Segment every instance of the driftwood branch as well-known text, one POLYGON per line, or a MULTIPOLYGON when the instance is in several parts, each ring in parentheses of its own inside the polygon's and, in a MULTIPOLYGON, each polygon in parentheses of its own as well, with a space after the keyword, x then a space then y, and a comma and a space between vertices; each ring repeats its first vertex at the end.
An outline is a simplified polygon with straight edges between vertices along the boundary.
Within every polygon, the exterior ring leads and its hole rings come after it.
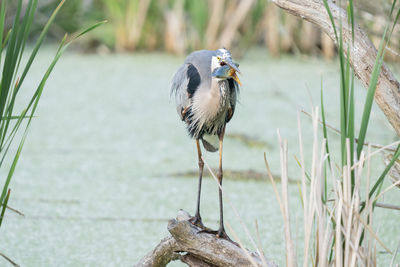
POLYGON ((179 259, 179 254, 174 251, 179 251, 179 248, 174 238, 170 236, 160 241, 160 243, 150 252, 145 256, 135 265, 136 267, 153 266, 166 266, 170 262, 179 259))
MULTIPOLYGON (((168 230, 171 235, 165 238, 150 252, 139 261, 135 266, 138 267, 154 267, 165 266, 171 261, 176 260, 180 260, 190 266, 251 266, 264 266, 260 256, 255 253, 246 253, 238 246, 224 239, 218 238, 214 234, 200 233, 201 229, 191 224, 188 220, 190 216, 186 211, 179 211, 177 218, 169 221, 168 226, 168 230), (246 255, 250 255, 251 259, 246 255)), ((276 266, 274 263, 266 261, 268 266, 276 266)))
MULTIPOLYGON (((357 25, 355 25, 354 34, 354 46, 352 42, 351 26, 347 23, 348 20, 346 11, 336 5, 330 1, 328 1, 336 26, 342 21, 343 42, 345 47, 350 46, 350 62, 355 74, 367 89, 368 87, 377 53, 376 49, 363 30, 357 25)), ((375 95, 375 100, 395 130, 398 136, 400 136, 400 84, 396 79, 386 64, 383 64, 379 78, 375 95)), ((323 30, 336 43, 335 34, 328 15, 322 0, 272 0, 276 5, 294 15, 302 18, 315 24, 323 30)))

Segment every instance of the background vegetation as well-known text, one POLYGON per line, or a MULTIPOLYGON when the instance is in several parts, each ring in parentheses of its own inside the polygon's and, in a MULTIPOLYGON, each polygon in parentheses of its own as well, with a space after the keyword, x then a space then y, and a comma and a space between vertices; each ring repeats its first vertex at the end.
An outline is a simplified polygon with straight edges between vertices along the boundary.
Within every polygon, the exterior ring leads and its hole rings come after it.
MULTIPOLYGON (((254 45, 266 47, 271 54, 276 55, 283 53, 322 54, 327 58, 333 57, 336 53, 332 41, 316 27, 281 10, 271 3, 264 0, 251 0, 245 1, 233 0, 199 1, 177 0, 67 0, 49 33, 58 40, 65 32, 72 33, 97 21, 106 19, 110 22, 103 27, 102 31, 94 32, 86 36, 86 41, 81 47, 86 50, 98 49, 102 51, 134 51, 141 50, 152 51, 157 50, 180 54, 185 54, 190 51, 203 48, 213 49, 224 46, 235 50, 235 54, 239 54, 254 45)), ((355 19, 368 33, 377 47, 386 25, 392 2, 387 0, 372 1, 368 0, 355 3, 357 11, 355 19)), ((38 2, 38 12, 34 21, 34 28, 39 29, 44 25, 46 19, 59 2, 58 0, 43 0, 38 2)), ((385 58, 399 61, 400 41, 398 28, 394 33, 385 58)))
MULTIPOLYGON (((320 142, 318 133, 319 119, 319 111, 318 107, 312 109, 313 129, 313 152, 311 170, 307 172, 304 161, 301 122, 298 116, 298 123, 300 154, 299 164, 302 170, 302 178, 300 196, 304 214, 304 251, 303 266, 310 266, 309 261, 314 266, 377 266, 376 246, 377 242, 393 257, 390 266, 395 266, 397 251, 393 252, 382 242, 373 225, 374 212, 378 201, 383 201, 384 194, 399 185, 400 180, 383 189, 385 177, 400 155, 400 146, 399 141, 395 143, 397 147, 386 167, 377 178, 370 175, 370 159, 373 155, 370 144, 367 150, 364 143, 370 121, 371 110, 378 81, 378 77, 382 67, 385 53, 400 15, 400 10, 395 11, 396 0, 392 4, 389 15, 389 21, 385 27, 380 43, 363 108, 363 113, 360 121, 355 120, 354 73, 350 66, 350 58, 346 57, 345 50, 350 51, 350 45, 344 45, 342 24, 347 23, 353 31, 352 40, 354 44, 355 13, 353 0, 347 0, 348 21, 340 21, 339 25, 335 24, 328 0, 323 1, 330 18, 338 47, 338 52, 340 67, 340 134, 341 140, 340 155, 332 152, 327 131, 328 126, 325 120, 323 93, 323 86, 321 82, 321 112, 323 135, 324 139, 320 142), (360 130, 357 135, 356 127, 360 130)), ((275 185, 266 159, 266 166, 280 206, 285 226, 286 256, 286 266, 297 266, 296 259, 296 251, 292 238, 290 222, 287 169, 288 163, 287 140, 282 141, 278 131, 281 152, 282 186, 281 198, 275 185)))
MULTIPOLYGON (((0 171, 7 174, 0 180, 3 184, 0 197, 0 225, 1 227, 7 209, 11 191, 10 187, 10 183, 13 176, 33 118, 46 83, 54 67, 65 50, 73 40, 100 25, 100 23, 96 24, 68 41, 66 41, 67 35, 65 34, 60 43, 51 62, 47 68, 36 88, 25 88, 25 79, 30 73, 31 67, 56 16, 65 1, 62 1, 53 8, 50 15, 46 17, 45 24, 37 28, 38 34, 27 61, 22 59, 26 52, 25 49, 29 39, 35 16, 35 12, 38 4, 38 0, 34 0, 24 1, 20 0, 12 2, 10 1, 2 1, 0 8, 0 67, 1 71, 0 86, 0 171), (25 91, 31 89, 31 96, 27 102, 21 101, 21 91, 25 91), (7 20, 12 19, 11 26, 7 26, 7 20), (15 108, 22 104, 23 108, 15 108)), ((0 256, 2 256, 15 266, 15 264, 7 256, 0 252, 0 256)))

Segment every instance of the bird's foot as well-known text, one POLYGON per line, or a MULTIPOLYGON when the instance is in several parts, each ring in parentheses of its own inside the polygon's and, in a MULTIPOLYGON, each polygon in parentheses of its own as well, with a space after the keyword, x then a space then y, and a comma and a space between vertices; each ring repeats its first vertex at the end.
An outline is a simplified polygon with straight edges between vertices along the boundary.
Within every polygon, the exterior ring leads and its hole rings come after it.
POLYGON ((220 228, 220 229, 216 231, 217 230, 212 230, 208 228, 199 231, 199 233, 206 233, 215 235, 217 238, 221 238, 226 240, 234 244, 239 247, 239 244, 233 241, 227 234, 224 228, 220 228))
POLYGON ((196 215, 192 217, 189 220, 190 223, 204 230, 205 229, 209 229, 205 227, 200 216, 201 215, 196 215))
POLYGON ((216 236, 219 238, 222 238, 234 244, 239 247, 239 244, 233 241, 227 234, 224 228, 220 228, 217 232, 216 236))

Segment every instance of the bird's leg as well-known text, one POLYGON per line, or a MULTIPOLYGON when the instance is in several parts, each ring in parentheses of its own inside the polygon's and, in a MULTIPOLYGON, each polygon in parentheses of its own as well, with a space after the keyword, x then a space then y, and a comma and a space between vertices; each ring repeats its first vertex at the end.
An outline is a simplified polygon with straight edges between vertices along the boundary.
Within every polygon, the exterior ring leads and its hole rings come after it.
POLYGON ((225 126, 222 131, 219 135, 219 168, 218 172, 219 192, 219 196, 220 216, 220 224, 219 229, 217 233, 217 237, 223 238, 233 242, 226 233, 225 228, 224 230, 223 214, 223 210, 222 189, 222 180, 223 176, 222 163, 223 142, 223 141, 225 130, 225 126))
POLYGON ((198 155, 199 176, 197 204, 195 216, 190 219, 190 221, 191 223, 204 229, 205 228, 202 222, 202 220, 200 214, 200 201, 201 191, 202 177, 204 165, 202 158, 201 147, 200 149, 199 139, 196 139, 196 143, 198 155))
MULTIPOLYGON (((223 211, 222 190, 222 180, 223 176, 222 165, 222 159, 223 141, 225 130, 225 126, 222 131, 219 135, 219 165, 218 176, 217 176, 219 184, 219 195, 220 217, 220 225, 218 230, 216 231, 210 229, 206 227, 205 226, 201 232, 200 230, 200 233, 204 233, 215 234, 217 237, 225 239, 229 241, 238 246, 239 246, 236 242, 232 241, 226 233, 225 228, 224 230, 223 215, 223 211)), ((200 186, 201 180, 202 166, 201 169, 200 173, 199 190, 199 197, 200 195, 200 186)), ((200 153, 200 159, 201 157, 201 151, 200 153)), ((201 222, 201 218, 199 216, 200 220, 201 222)), ((200 162, 199 165, 200 167, 200 162)))

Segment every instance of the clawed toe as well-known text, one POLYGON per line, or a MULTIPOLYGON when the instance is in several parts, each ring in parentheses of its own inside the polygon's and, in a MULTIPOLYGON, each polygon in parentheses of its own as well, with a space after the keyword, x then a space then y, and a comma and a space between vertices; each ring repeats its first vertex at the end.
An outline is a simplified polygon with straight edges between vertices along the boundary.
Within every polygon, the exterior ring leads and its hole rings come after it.
POLYGON ((206 228, 202 222, 202 220, 200 216, 194 216, 190 218, 189 221, 189 222, 198 227, 202 229, 206 229, 206 228))
POLYGON ((221 238, 226 240, 236 245, 237 246, 239 246, 238 243, 234 242, 227 234, 224 229, 220 229, 216 231, 206 227, 202 230, 198 232, 201 233, 206 233, 215 235, 217 238, 221 238))
POLYGON ((239 246, 238 243, 234 242, 227 234, 224 229, 220 229, 220 231, 219 229, 216 235, 219 238, 221 238, 226 240, 236 245, 237 246, 239 246))
POLYGON ((210 229, 210 228, 205 227, 204 229, 198 232, 199 233, 206 233, 214 235, 217 235, 218 233, 218 231, 210 229))

